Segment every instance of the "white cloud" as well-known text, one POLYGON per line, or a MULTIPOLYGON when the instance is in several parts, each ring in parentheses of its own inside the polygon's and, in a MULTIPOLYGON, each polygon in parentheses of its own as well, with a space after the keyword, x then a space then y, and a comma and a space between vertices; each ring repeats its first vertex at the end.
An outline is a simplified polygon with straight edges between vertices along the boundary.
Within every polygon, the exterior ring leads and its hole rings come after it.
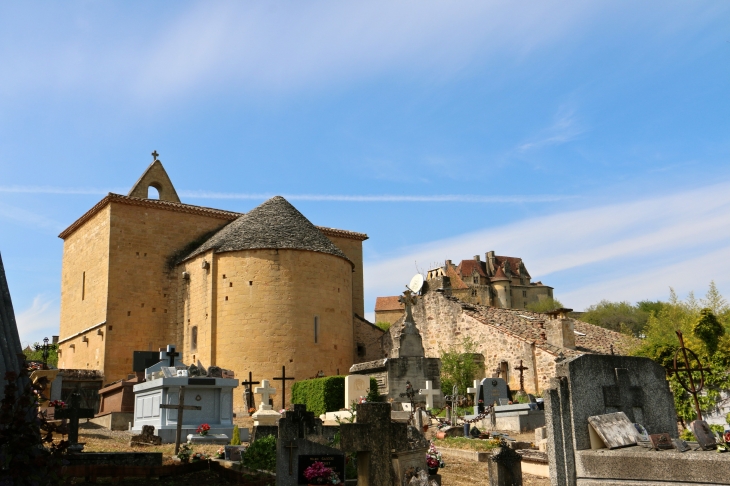
POLYGON ((23 347, 36 342, 41 342, 44 337, 50 337, 58 334, 60 322, 60 312, 57 300, 49 298, 41 293, 34 298, 31 306, 16 315, 16 320, 18 327, 21 342, 23 347))
POLYGON ((520 144, 517 149, 520 153, 553 145, 560 145, 574 140, 587 130, 579 123, 576 114, 574 110, 561 107, 556 114, 551 125, 536 135, 532 140, 520 144))
POLYGON ((420 266, 449 259, 456 261, 492 250, 498 254, 522 257, 533 278, 549 284, 551 275, 567 283, 555 290, 556 296, 563 299, 565 304, 578 309, 604 298, 636 300, 666 297, 669 285, 683 291, 705 287, 713 278, 719 286, 730 285, 730 265, 722 262, 730 262, 730 183, 722 183, 676 194, 591 208, 524 220, 511 224, 401 249, 388 258, 365 264, 365 289, 368 302, 374 301, 375 296, 397 294, 414 273, 414 260, 420 266))
POLYGON ((0 219, 8 220, 20 225, 57 232, 62 230, 65 227, 60 223, 30 211, 24 209, 9 205, 0 202, 0 219))

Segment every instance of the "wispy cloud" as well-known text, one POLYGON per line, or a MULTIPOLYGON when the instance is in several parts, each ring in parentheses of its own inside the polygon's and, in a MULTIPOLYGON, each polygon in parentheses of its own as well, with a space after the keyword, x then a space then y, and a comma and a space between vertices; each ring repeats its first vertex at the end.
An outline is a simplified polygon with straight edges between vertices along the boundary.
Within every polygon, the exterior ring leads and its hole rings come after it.
POLYGON ((50 230, 56 232, 61 230, 65 227, 60 223, 49 218, 24 209, 13 206, 0 202, 0 219, 8 220, 21 225, 39 229, 50 230))
POLYGON ((109 192, 121 192, 119 191, 105 191, 100 189, 90 188, 70 188, 46 186, 0 186, 0 193, 37 194, 48 194, 71 195, 105 195, 109 192))
POLYGON ((16 315, 20 339, 24 348, 27 345, 42 341, 43 337, 49 337, 59 332, 60 312, 57 299, 53 299, 39 293, 33 300, 32 304, 27 308, 16 315))
POLYGON ((376 295, 388 295, 398 292, 412 275, 415 261, 421 264, 448 259, 458 260, 491 250, 497 253, 522 257, 533 277, 549 283, 550 276, 563 282, 563 288, 556 288, 556 295, 571 298, 565 304, 579 308, 604 298, 624 298, 629 287, 634 300, 664 296, 669 285, 680 289, 689 284, 687 272, 694 268, 692 286, 715 279, 719 285, 730 285, 730 272, 723 270, 723 265, 710 265, 711 261, 730 261, 730 183, 726 182, 690 191, 665 196, 608 205, 524 220, 519 222, 401 249, 383 260, 368 263, 365 268, 366 295, 370 302, 376 295))
POLYGON ((532 139, 521 144, 516 148, 520 152, 524 152, 550 146, 563 144, 574 140, 587 130, 579 123, 576 114, 574 110, 561 107, 550 126, 542 130, 532 139))

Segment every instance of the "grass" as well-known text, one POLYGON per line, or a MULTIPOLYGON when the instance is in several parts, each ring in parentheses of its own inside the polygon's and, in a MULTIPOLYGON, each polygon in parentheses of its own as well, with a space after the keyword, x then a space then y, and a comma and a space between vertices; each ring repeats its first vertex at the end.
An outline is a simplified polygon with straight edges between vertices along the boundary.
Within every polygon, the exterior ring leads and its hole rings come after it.
POLYGON ((470 439, 463 437, 448 437, 444 439, 434 439, 433 441, 437 448, 441 447, 465 450, 484 451, 490 451, 499 445, 498 440, 488 440, 470 439))

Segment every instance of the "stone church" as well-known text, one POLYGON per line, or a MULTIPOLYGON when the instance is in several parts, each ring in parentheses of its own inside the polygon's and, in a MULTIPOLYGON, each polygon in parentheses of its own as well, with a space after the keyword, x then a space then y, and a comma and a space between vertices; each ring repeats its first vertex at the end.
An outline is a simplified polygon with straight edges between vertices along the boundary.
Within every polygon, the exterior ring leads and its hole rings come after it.
MULTIPOLYGON (((232 369, 240 379, 252 372, 254 380, 271 379, 281 374, 284 365, 288 376, 303 380, 323 373, 327 375, 344 374, 355 361, 380 356, 381 350, 365 346, 383 333, 364 319, 362 242, 369 238, 363 233, 316 226, 281 196, 272 198, 246 214, 182 203, 160 161, 155 159, 127 196, 110 193, 59 235, 64 242, 62 275, 59 368, 90 369, 102 371, 105 384, 127 377, 132 370, 133 350, 155 351, 168 344, 175 344, 185 362, 232 369), (157 189, 159 200, 148 197, 149 188, 157 189)), ((235 393, 234 411, 243 410, 242 393, 235 393)))

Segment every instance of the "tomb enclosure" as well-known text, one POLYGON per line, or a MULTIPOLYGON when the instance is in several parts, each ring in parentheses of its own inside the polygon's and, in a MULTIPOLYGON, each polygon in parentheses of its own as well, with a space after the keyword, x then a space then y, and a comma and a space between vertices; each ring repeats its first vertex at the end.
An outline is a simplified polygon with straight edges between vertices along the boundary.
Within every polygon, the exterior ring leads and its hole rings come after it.
POLYGON ((730 476, 730 454, 718 454, 714 451, 696 451, 680 452, 676 449, 656 451, 635 445, 639 435, 632 437, 622 429, 613 434, 601 432, 613 449, 605 447, 598 434, 592 436, 589 421, 598 426, 602 423, 630 424, 639 423, 651 434, 667 434, 671 439, 678 436, 675 407, 664 368, 647 358, 602 355, 585 355, 556 363, 556 376, 544 394, 547 435, 547 448, 552 486, 606 486, 631 485, 728 484, 730 476))

